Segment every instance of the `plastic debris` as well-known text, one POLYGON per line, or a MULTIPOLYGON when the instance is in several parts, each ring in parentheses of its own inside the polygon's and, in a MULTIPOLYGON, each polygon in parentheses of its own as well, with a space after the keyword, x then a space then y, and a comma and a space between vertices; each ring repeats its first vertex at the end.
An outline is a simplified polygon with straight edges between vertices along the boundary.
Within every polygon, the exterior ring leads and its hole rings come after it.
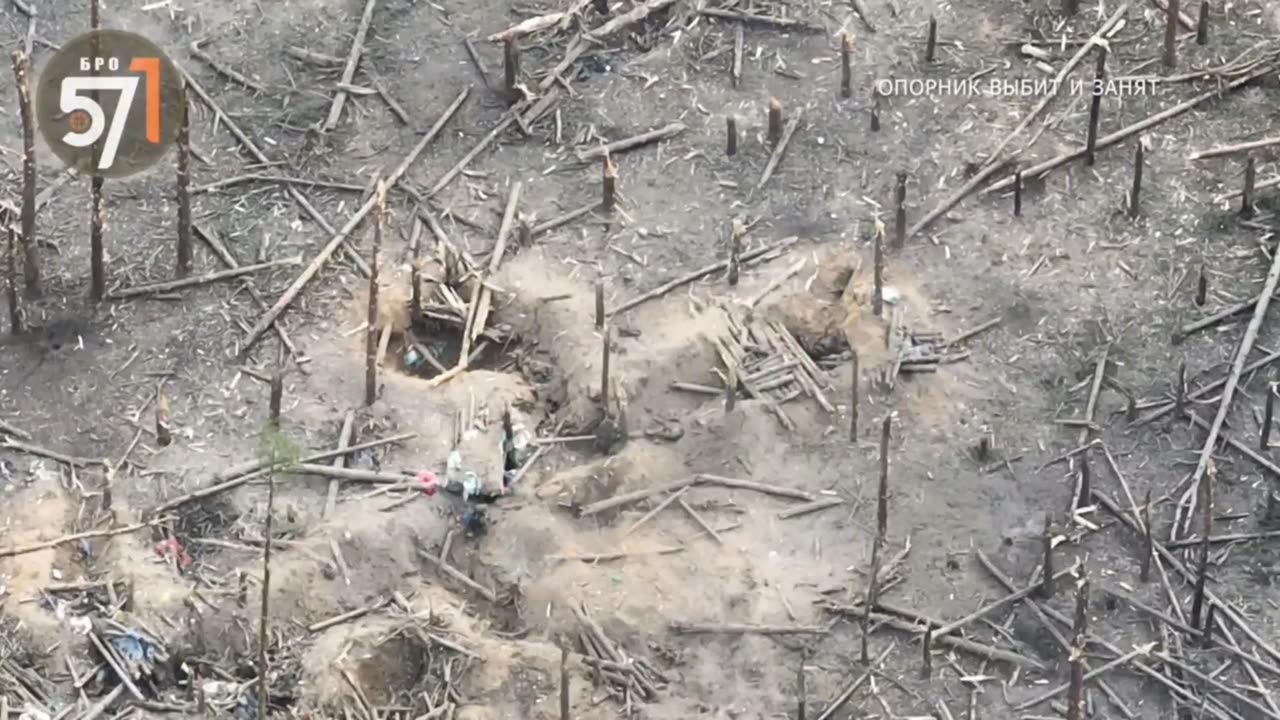
POLYGON ((200 686, 207 702, 217 705, 222 705, 236 702, 243 690, 243 684, 217 680, 206 680, 200 686))
POLYGON ((381 464, 378 455, 371 449, 365 449, 352 453, 349 463, 350 467, 361 469, 381 470, 381 464))
POLYGON ((459 519, 461 525, 468 535, 475 536, 484 534, 487 528, 487 515, 484 508, 480 506, 470 505, 464 509, 459 519))
POLYGON ((465 469, 463 465, 463 458, 459 450, 454 449, 448 457, 445 476, 446 485, 451 490, 460 491, 464 500, 468 500, 472 497, 479 494, 482 486, 480 478, 475 472, 465 469))
POLYGON ((504 459, 504 487, 509 487, 515 476, 531 455, 533 451, 533 435, 520 424, 514 424, 510 436, 504 438, 501 444, 501 449, 504 459))
POLYGON ((186 571, 194 564, 194 560, 185 550, 179 541, 175 538, 168 538, 155 544, 155 552, 166 561, 173 557, 180 571, 186 571))
POLYGON ((154 672, 154 664, 166 662, 169 657, 167 651, 157 642, 137 631, 129 630, 123 633, 112 636, 109 641, 113 650, 117 653, 123 662, 126 670, 133 679, 139 679, 143 674, 150 675, 154 672))
POLYGON ((412 370, 418 370, 425 362, 425 357, 414 348, 411 348, 403 354, 403 363, 406 368, 412 370))
POLYGON ((902 293, 896 288, 889 286, 885 286, 882 290, 882 299, 885 304, 892 305, 898 304, 902 299, 902 293))
POLYGON ((437 492, 439 484, 439 478, 433 473, 429 471, 421 471, 417 474, 416 479, 423 491, 428 496, 432 496, 437 492))

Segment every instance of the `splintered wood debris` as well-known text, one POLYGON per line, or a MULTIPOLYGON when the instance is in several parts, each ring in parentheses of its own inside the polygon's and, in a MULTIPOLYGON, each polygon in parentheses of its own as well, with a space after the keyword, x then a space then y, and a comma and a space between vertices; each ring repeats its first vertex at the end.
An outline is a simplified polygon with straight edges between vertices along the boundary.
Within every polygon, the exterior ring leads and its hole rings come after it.
POLYGON ((814 399, 827 413, 834 413, 835 409, 822 390, 830 387, 830 382, 789 331, 779 321, 757 322, 749 318, 739 318, 727 311, 728 333, 711 339, 725 367, 724 379, 735 378, 737 382, 730 392, 736 393, 739 385, 751 398, 763 401, 787 430, 795 430, 795 424, 782 408, 782 404, 803 396, 814 399))

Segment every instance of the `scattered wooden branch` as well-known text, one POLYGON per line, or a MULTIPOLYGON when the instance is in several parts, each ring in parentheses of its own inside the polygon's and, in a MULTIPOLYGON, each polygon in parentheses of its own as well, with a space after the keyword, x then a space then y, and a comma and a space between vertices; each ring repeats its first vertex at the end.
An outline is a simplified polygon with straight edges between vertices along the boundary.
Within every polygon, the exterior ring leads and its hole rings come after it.
POLYGON ((1280 282, 1280 253, 1276 253, 1254 310, 1253 316, 1240 343, 1230 372, 1227 377, 1215 417, 1211 425, 1190 482, 1191 489, 1185 513, 1181 512, 1184 503, 1179 502, 1179 513, 1175 520, 1175 529, 1184 532, 1195 509, 1196 501, 1194 493, 1210 463, 1217 444, 1218 437, 1230 408, 1240 378, 1267 312, 1271 298, 1280 282))
POLYGON ((1191 153, 1187 156, 1187 160, 1201 160, 1248 152, 1254 150, 1280 144, 1280 137, 1269 137, 1257 140, 1227 145, 1222 145, 1191 153))
POLYGON ((853 696, 863 685, 867 683, 875 672, 875 668, 884 662, 894 648, 892 644, 886 648, 860 673, 847 685, 841 691, 816 718, 816 720, 830 720, 840 709, 844 707, 853 696))
MULTIPOLYGON (((355 410, 348 410, 344 418, 340 431, 337 446, 337 450, 344 453, 334 458, 331 463, 334 468, 344 468, 346 461, 345 453, 353 436, 355 410)), ((322 514, 322 518, 331 518, 336 507, 337 497, 341 482, 341 478, 331 478, 329 485, 325 504, 322 514)))
MULTIPOLYGON (((241 347, 241 355, 247 353, 270 325, 284 312, 305 286, 323 267, 342 242, 374 208, 378 200, 377 195, 371 195, 303 270, 301 274, 246 334, 241 347)), ((395 187, 403 176, 426 148, 435 138, 469 95, 468 88, 460 92, 432 127, 385 179, 385 186, 388 190, 395 187)), ((370 6, 377 0, 369 0, 370 6)))
MULTIPOLYGON (((354 78, 355 73, 363 52, 364 43, 371 24, 377 0, 367 0, 341 75, 341 83, 350 84, 354 78)), ((323 131, 327 132, 336 128, 348 94, 340 88, 335 95, 326 118, 321 127, 323 131)))
MULTIPOLYGON (((959 189, 930 211, 907 231, 908 238, 913 237, 951 210, 973 192, 1001 167, 1004 150, 1013 140, 1034 123, 1039 116, 1057 96, 1061 89, 1067 85, 1067 78, 1095 46, 1101 44, 1107 35, 1124 17, 1134 2, 1129 0, 1108 17, 1105 21, 1061 68, 1050 85, 1053 90, 1042 98, 1012 131, 1004 135, 1002 141, 988 155, 984 167, 959 189)), ((1108 142, 1100 139, 1097 149, 1102 149, 1119 140, 1108 142)), ((1032 172, 1033 176, 1040 173, 1032 172)))
POLYGON ((33 437, 27 432, 22 430, 17 427, 2 420, 0 420, 0 433, 2 433, 21 440, 29 440, 33 437))
POLYGON ((663 127, 609 143, 601 146, 578 152, 577 156, 580 161, 585 162, 602 157, 612 156, 674 137, 687 129, 683 123, 669 123, 663 127))
POLYGON ((308 475, 327 478, 335 478, 347 481, 376 484, 401 484, 412 480, 412 475, 405 473, 391 473, 310 463, 298 463, 285 468, 281 471, 293 475, 308 475))
POLYGON ((443 561, 431 554, 420 550, 417 555, 439 569, 447 575, 475 592, 490 602, 497 602, 497 596, 495 592, 477 582, 448 563, 443 561))
POLYGON ((335 67, 345 64, 342 58, 314 51, 304 48, 296 46, 286 46, 284 50, 286 54, 300 61, 324 67, 335 67))
MULTIPOLYGON (((1210 590, 1205 590, 1205 597, 1208 602, 1218 606, 1220 616, 1229 619, 1241 633, 1274 660, 1280 660, 1280 651, 1273 647, 1261 638, 1253 628, 1251 621, 1245 619, 1243 614, 1210 590)), ((1093 496, 1097 503, 1131 529, 1141 535, 1142 531, 1135 519, 1124 513, 1116 502, 1104 493, 1095 489, 1093 496)), ((1194 574, 1162 543, 1153 541, 1152 546, 1162 561, 1189 582, 1194 582, 1194 574)))
POLYGON ((750 24, 766 25, 784 30, 796 30, 804 32, 823 32, 822 27, 791 18, 755 14, 715 8, 704 8, 698 10, 699 14, 704 16, 750 24))
POLYGON ((781 511, 777 514, 778 519, 788 519, 835 507, 843 504, 845 500, 835 497, 827 497, 797 505, 785 510, 781 511))
POLYGON ((0 447, 32 455, 48 458, 75 467, 83 467, 100 465, 105 466, 109 463, 105 460, 72 456, 46 448, 36 444, 15 439, 16 436, 0 438, 0 447))
POLYGON ((730 634, 785 635, 820 635, 827 634, 830 630, 828 626, 805 625, 779 625, 728 623, 719 624, 715 623, 699 623, 673 622, 668 625, 673 632, 684 634, 730 634))
MULTIPOLYGON (((609 310, 607 314, 610 318, 633 308, 648 301, 662 296, 674 289, 727 269, 730 260, 727 258, 682 276, 609 310)), ((786 248, 793 244, 797 238, 789 238, 779 242, 765 246, 742 254, 740 261, 746 262, 786 248)))
POLYGON ((208 284, 282 266, 292 266, 301 264, 302 256, 275 260, 208 273, 201 275, 121 289, 109 292, 104 299, 117 300, 151 294, 163 293, 208 284))
POLYGON ((663 493, 673 493, 688 487, 696 483, 698 478, 692 477, 651 487, 616 496, 581 507, 576 514, 580 517, 586 517, 610 510, 616 509, 663 493))
POLYGON ((813 502, 818 499, 813 494, 791 488, 767 484, 754 481, 730 478, 711 474, 699 474, 696 478, 697 482, 737 489, 749 490, 760 493, 774 496, 798 500, 805 502, 813 502))
MULTIPOLYGON (((1188 112, 1208 101, 1219 98, 1228 93, 1269 74, 1274 71, 1274 66, 1265 66, 1212 89, 1124 128, 1098 139, 1095 149, 1103 150, 1188 112)), ((1083 147, 1020 170, 1025 178, 1041 178, 1053 170, 1083 157, 1085 151, 1083 147)), ((983 191, 984 194, 1005 190, 1014 180, 1010 177, 992 184, 983 191)), ((1280 185, 1280 180, 1275 184, 1280 185)))
MULTIPOLYGON (((1042 627, 1049 633, 1061 650, 1069 655, 1072 647, 1071 643, 1050 619, 1049 613, 1057 613, 1051 609, 1046 610, 1034 597, 1028 597, 1024 601, 1042 627)), ((1008 592, 1013 592, 1016 587, 1014 580, 1001 571, 981 549, 977 549, 976 554, 979 561, 997 582, 1008 592)), ((1114 689, 1104 680, 1099 679, 1096 684, 1125 716, 1132 720, 1137 717, 1123 702, 1114 689)))
MULTIPOLYGON (((946 636, 941 638, 934 638, 933 643, 943 645, 993 661, 1004 662, 1030 669, 1041 671, 1045 669, 1044 665, 1039 661, 1018 653, 951 636, 946 636)), ((870 617, 877 625, 890 628, 915 635, 923 636, 925 626, 942 626, 940 622, 918 613, 912 613, 923 622, 902 619, 882 613, 873 612, 870 617)), ((828 610, 860 619, 863 613, 862 603, 853 606, 828 604, 822 606, 828 610)))
MULTIPOLYGON (((238 487, 263 474, 272 466, 266 461, 257 460, 234 467, 214 476, 215 484, 191 492, 167 501, 156 508, 154 512, 162 512, 238 487)), ((362 450, 402 441, 416 437, 417 433, 405 433, 390 437, 352 445, 342 449, 325 451, 301 458, 298 463, 306 465, 332 459, 338 456, 345 456, 362 450)), ((343 468, 329 467, 319 472, 327 473, 326 477, 338 477, 332 473, 343 468)))
POLYGON ((206 41, 194 41, 188 46, 192 56, 203 62, 219 74, 236 83, 257 93, 264 94, 268 92, 267 88, 209 55, 202 50, 201 45, 206 41))
POLYGON ((0 548, 0 557, 12 557, 55 548, 67 544, 75 543, 85 540, 117 536, 134 532, 172 521, 173 517, 164 517, 147 522, 139 523, 112 529, 88 531, 64 536, 52 540, 5 548, 0 548))
POLYGON ((803 116, 802 110, 797 110, 787 124, 778 142, 774 146, 770 157, 756 186, 756 191, 760 191, 773 175, 785 152, 791 140, 798 128, 803 116))
POLYGON ((510 40, 515 40, 527 35, 537 32, 556 25, 567 15, 562 12, 555 12, 528 18, 505 30, 489 35, 486 40, 492 43, 504 43, 510 40))

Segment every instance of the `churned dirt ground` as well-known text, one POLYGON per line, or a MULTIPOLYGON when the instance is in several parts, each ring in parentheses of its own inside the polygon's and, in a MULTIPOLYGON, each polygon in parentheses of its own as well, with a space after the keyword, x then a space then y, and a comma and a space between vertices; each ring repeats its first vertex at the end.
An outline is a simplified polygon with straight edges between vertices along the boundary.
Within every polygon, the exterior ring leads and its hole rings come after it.
MULTIPOLYGON (((266 673, 271 713, 318 717, 559 718, 563 647, 571 717, 728 718, 805 717, 1036 717, 1062 711, 1066 693, 1029 705, 1069 680, 1077 569, 1088 581, 1088 692, 1092 717, 1280 717, 1277 467, 1259 438, 1279 340, 1271 312, 1263 318, 1207 466, 1197 466, 1277 243, 1276 145, 1197 160, 1190 153, 1276 135, 1280 124, 1280 10, 1261 0, 1213 4, 1207 44, 1194 42, 1199 2, 1184 2, 1176 69, 1162 67, 1163 2, 1087 2, 1069 19, 1055 2, 866 0, 867 23, 846 2, 673 2, 607 36, 591 3, 377 0, 339 122, 323 131, 365 3, 170 0, 106 5, 103 25, 143 33, 165 47, 213 102, 192 98, 197 274, 223 269, 219 239, 239 265, 316 254, 465 90, 464 100, 387 198, 378 325, 392 328, 375 404, 364 406, 366 275, 374 224, 365 220, 280 317, 297 357, 270 330, 242 357, 243 341, 302 268, 292 264, 197 287, 94 303, 89 297, 88 180, 69 177, 41 145, 37 239, 48 288, 23 306, 33 333, 0 340, 0 716, 71 717, 257 714, 264 543, 271 536, 266 673), (1108 40, 1111 77, 1149 79, 1104 96, 1096 162, 1036 167, 1084 145, 1091 98, 1065 91, 1002 147, 1044 95, 994 93, 991 83, 1049 79, 1122 7, 1108 40), (447 255, 487 269, 510 197, 518 192, 505 255, 485 281, 493 299, 487 339, 469 370, 443 381, 405 341, 409 331, 446 366, 458 360, 462 331, 442 291, 466 308, 476 279, 451 277, 447 255), (506 496, 487 506, 486 532, 468 533, 458 495, 422 493, 417 473, 443 474, 452 448, 490 489, 501 487, 503 416, 534 439, 506 496), (738 283, 721 268, 609 317, 609 407, 626 440, 600 432, 603 334, 593 323, 597 282, 610 309, 730 256, 734 221, 746 228, 738 283), (487 36, 552 11, 577 13, 521 38, 521 85, 554 103, 525 129, 509 121, 501 47, 487 36), (1010 189, 976 192, 894 248, 896 177, 905 172, 907 225, 916 224, 968 182, 1003 147, 994 183, 1028 167, 1017 218, 1010 189), (545 230, 538 224, 601 199, 601 164, 578 153, 674 123, 684 128, 662 141, 615 153, 618 202, 545 230), (348 481, 293 468, 214 491, 275 451, 293 459, 334 449, 349 421, 348 481), (1204 504, 1187 505, 1202 475, 1214 479, 1208 575, 1212 637, 1190 626, 1204 504), (887 523, 865 661, 860 611, 870 584, 884 420, 889 417, 887 523), (982 93, 872 96, 880 81, 973 78, 982 93), (1048 514, 1055 592, 991 604, 1040 579, 1048 514), (420 241, 428 319, 409 317, 413 241, 420 241), (795 128, 774 165, 766 119, 772 98, 795 128), (1109 136, 1218 87, 1223 93, 1140 133, 1109 136), (725 356, 761 395, 724 407, 725 356), (270 375, 285 369, 280 437, 266 432, 270 375), (872 309, 877 225, 885 234, 883 312, 872 309), (1142 582, 1144 497, 1161 559, 1142 582), (1258 184, 1251 218, 1238 216, 1247 156, 1258 184), (851 38, 851 98, 841 96, 840 31, 851 38), (546 78, 582 32, 586 49, 559 81, 546 78), (1129 212, 1136 145, 1145 147, 1138 213, 1129 212), (168 406, 173 443, 156 442, 157 402, 168 406), (852 348, 858 354, 857 438, 851 439, 852 348), (1186 335, 1181 328, 1240 303, 1234 316, 1186 335), (745 357, 765 350, 784 356, 754 376, 745 357), (906 336, 938 364, 900 362, 906 336), (725 116, 737 118, 738 152, 727 157, 725 116), (930 675, 924 677, 921 633, 931 622, 930 675), (934 59, 924 58, 930 17, 938 29, 934 59), (138 662, 125 688, 111 664, 138 662), (716 10, 772 17, 744 23, 716 10), (250 156, 232 126, 268 159, 250 156), (1183 366, 1188 397, 1174 407, 1183 366), (289 191, 315 206, 326 230, 289 191)), ((106 183, 109 290, 173 278, 176 228, 173 167, 106 183)), ((5 53, 32 42, 35 69, 89 24, 86 3, 6 0, 0 12, 5 53)), ((18 203, 23 161, 12 74, 0 76, 0 201, 18 203)), ((1071 77, 1092 77, 1094 50, 1071 77)), ((610 2, 615 19, 643 4, 610 2)))

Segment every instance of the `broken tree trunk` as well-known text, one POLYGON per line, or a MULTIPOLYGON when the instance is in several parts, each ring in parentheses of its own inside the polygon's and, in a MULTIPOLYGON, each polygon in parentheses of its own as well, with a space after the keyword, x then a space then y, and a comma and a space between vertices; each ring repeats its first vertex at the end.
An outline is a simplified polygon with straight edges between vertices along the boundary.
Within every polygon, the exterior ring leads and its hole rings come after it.
MULTIPOLYGON (((90 219, 91 296, 93 300, 98 301, 104 298, 106 291, 105 268, 105 253, 103 243, 103 222, 104 202, 103 191, 104 177, 95 174, 90 181, 91 198, 90 219)), ((91 28, 96 31, 101 29, 101 0, 91 0, 91 28)), ((95 145, 93 156, 96 160, 100 152, 100 146, 95 145)))
POLYGON ((16 266, 17 244, 16 233, 11 224, 7 229, 7 240, 6 255, 7 259, 6 288, 10 327, 11 334, 20 334, 23 329, 22 314, 17 287, 17 270, 16 266))
POLYGON ((190 104, 184 101, 177 137, 177 161, 176 184, 178 221, 177 236, 177 277, 182 278, 189 276, 192 270, 192 220, 190 183, 191 179, 190 172, 191 149, 190 144, 190 104))
POLYGON ((40 276, 37 244, 35 238, 36 196, 37 172, 35 142, 35 126, 30 89, 30 59, 20 50, 15 50, 12 55, 13 69, 17 91, 22 128, 23 156, 23 174, 22 207, 20 212, 21 234, 24 251, 24 283, 28 295, 38 295, 40 291, 40 276))
POLYGON ((385 222, 386 186, 379 178, 375 194, 373 240, 369 265, 371 269, 368 294, 368 317, 366 333, 366 355, 365 406, 372 406, 376 400, 377 394, 378 346, 378 307, 380 258, 383 230, 385 222))

